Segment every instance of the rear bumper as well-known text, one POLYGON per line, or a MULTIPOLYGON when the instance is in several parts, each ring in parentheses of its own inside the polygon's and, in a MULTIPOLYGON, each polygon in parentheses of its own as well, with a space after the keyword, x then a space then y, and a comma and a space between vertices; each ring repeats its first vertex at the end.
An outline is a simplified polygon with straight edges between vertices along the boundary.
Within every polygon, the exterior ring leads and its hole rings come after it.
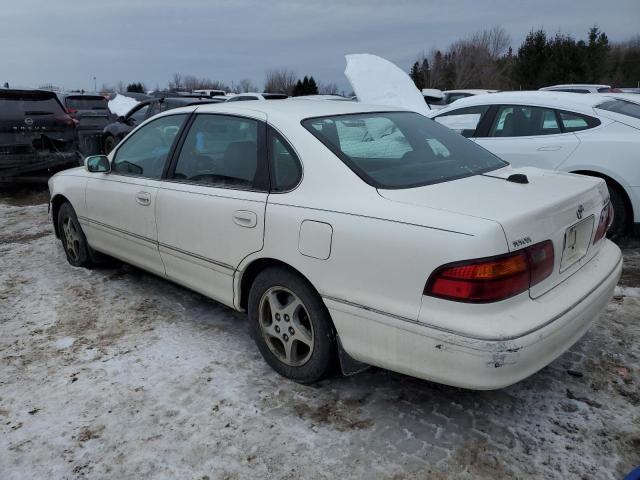
MULTIPOLYGON (((468 336, 455 331, 423 324, 419 321, 404 319, 331 298, 324 299, 330 312, 344 348, 354 359, 416 377, 470 389, 493 389, 505 387, 528 377, 553 361, 582 337, 610 300, 621 273, 622 257, 619 248, 607 240, 598 255, 572 276, 536 300, 530 300, 530 314, 534 316, 545 311, 545 318, 535 318, 536 328, 526 330, 522 335, 488 340, 468 336), (566 299, 576 299, 576 291, 581 293, 577 301, 566 299)), ((502 320, 514 322, 521 319, 510 318, 510 313, 506 311, 502 320)))

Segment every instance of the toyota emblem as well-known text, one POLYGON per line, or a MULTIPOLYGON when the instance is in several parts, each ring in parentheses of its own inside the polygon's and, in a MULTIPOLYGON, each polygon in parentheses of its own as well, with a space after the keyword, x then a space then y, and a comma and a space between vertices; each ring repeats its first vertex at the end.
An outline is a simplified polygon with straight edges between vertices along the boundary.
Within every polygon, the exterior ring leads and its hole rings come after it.
POLYGON ((582 219, 584 211, 584 209, 583 205, 579 205, 579 206, 576 211, 576 215, 578 219, 582 219))

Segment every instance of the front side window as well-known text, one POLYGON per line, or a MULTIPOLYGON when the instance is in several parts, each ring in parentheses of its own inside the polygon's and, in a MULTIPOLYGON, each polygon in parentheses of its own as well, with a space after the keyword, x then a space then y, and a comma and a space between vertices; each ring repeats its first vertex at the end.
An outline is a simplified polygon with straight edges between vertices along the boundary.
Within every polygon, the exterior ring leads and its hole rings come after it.
POLYGON ((146 117, 146 115, 150 105, 146 104, 127 117, 132 120, 133 120, 133 124, 136 125, 142 122, 146 117))
POLYGON ((481 121, 489 109, 489 105, 481 105, 475 106, 467 107, 451 111, 438 116, 434 120, 461 134, 466 137, 473 137, 481 121))
POLYGON ((301 124, 368 184, 378 188, 409 188, 448 181, 490 171, 503 167, 508 164, 486 150, 426 117, 413 112, 375 112, 305 119, 301 124))
POLYGON ((258 122, 251 119, 231 116, 202 114, 196 117, 188 132, 178 158, 172 178, 176 180, 215 186, 248 189, 257 188, 260 181, 258 154, 258 122))
POLYGON ((613 99, 604 102, 596 106, 596 108, 624 115, 630 116, 637 119, 640 119, 640 105, 636 103, 620 99, 613 99))
POLYGON ((301 165, 294 151, 284 139, 276 132, 271 129, 269 137, 269 142, 271 165, 271 190, 274 192, 281 192, 293 189, 299 182, 302 175, 302 170, 301 165))
POLYGON ((118 148, 113 159, 112 172, 121 174, 155 179, 159 179, 162 175, 165 163, 174 141, 187 115, 180 114, 162 117, 152 121, 139 129, 118 148))
POLYGON ((557 134, 562 133, 554 110, 542 107, 538 107, 519 105, 502 105, 499 108, 489 133, 489 137, 508 137, 535 136, 557 134))

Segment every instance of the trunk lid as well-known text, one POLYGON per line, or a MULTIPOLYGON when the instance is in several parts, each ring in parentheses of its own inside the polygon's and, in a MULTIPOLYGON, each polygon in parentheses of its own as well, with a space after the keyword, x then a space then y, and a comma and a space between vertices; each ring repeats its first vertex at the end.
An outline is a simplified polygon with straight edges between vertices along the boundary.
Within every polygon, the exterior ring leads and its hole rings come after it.
POLYGON ((510 251, 515 251, 545 240, 552 240, 554 247, 554 272, 546 279, 529 290, 531 297, 536 298, 549 290, 576 271, 596 254, 602 242, 592 245, 592 240, 603 208, 609 197, 605 182, 597 178, 541 170, 529 167, 517 169, 507 167, 489 173, 417 188, 390 190, 379 189, 379 194, 386 199, 407 204, 418 205, 495 221, 502 226, 510 251), (505 179, 516 172, 527 175, 529 184, 511 183, 505 179))
POLYGON ((97 129, 102 130, 110 121, 110 111, 106 99, 98 95, 70 95, 65 98, 65 107, 71 111, 70 115, 79 122, 78 128, 82 130, 89 129, 97 129))

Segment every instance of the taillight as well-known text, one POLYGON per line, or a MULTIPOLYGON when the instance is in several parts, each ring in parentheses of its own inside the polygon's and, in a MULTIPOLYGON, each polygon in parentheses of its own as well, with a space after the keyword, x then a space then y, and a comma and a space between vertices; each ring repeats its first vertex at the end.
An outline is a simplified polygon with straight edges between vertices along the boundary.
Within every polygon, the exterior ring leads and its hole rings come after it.
POLYGON ((77 113, 78 110, 73 108, 68 107, 66 108, 65 109, 66 113, 71 115, 77 113))
POLYGON ((494 257, 453 263, 440 267, 431 275, 424 288, 424 294, 441 298, 458 301, 476 303, 485 303, 503 300, 523 292, 545 279, 552 273, 554 262, 554 251, 552 242, 548 240, 515 252, 494 257))
POLYGON ((594 237, 593 244, 597 243, 600 240, 604 237, 609 228, 613 221, 614 217, 614 213, 613 208, 610 201, 603 209, 601 213, 597 229, 594 237))

